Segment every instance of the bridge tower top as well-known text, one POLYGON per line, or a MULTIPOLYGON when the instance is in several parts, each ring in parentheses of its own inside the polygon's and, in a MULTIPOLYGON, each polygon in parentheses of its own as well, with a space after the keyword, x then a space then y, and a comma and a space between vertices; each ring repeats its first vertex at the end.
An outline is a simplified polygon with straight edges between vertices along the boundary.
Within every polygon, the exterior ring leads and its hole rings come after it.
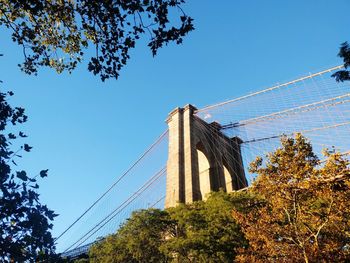
POLYGON ((190 104, 182 108, 177 108, 170 112, 166 121, 169 128, 169 141, 167 169, 167 175, 165 207, 172 207, 179 203, 190 203, 194 201, 205 199, 207 194, 211 191, 218 191, 220 188, 229 191, 246 187, 247 183, 244 172, 240 146, 241 141, 238 137, 230 138, 220 131, 221 127, 220 123, 214 122, 209 124, 195 115, 196 108, 190 104))

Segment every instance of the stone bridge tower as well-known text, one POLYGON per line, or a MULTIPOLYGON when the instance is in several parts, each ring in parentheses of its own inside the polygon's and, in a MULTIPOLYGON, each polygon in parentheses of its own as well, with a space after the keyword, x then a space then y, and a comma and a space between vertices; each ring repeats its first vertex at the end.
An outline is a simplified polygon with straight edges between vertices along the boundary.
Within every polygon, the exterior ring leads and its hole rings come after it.
POLYGON ((246 187, 247 183, 243 167, 240 146, 241 141, 238 137, 230 138, 225 135, 220 131, 221 125, 215 122, 209 124, 194 115, 196 108, 191 105, 187 105, 183 108, 177 108, 170 113, 167 120, 169 128, 169 149, 167 167, 166 196, 165 207, 172 207, 179 203, 190 203, 194 201, 205 199, 207 194, 211 191, 217 191, 221 188, 228 192, 246 187))

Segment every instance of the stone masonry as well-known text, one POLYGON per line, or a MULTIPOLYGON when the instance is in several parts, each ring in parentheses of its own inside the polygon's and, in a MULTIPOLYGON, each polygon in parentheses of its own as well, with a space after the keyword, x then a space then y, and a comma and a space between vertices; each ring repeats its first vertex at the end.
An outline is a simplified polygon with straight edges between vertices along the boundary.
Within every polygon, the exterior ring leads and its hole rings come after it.
POLYGON ((172 207, 179 203, 189 203, 199 200, 203 200, 210 191, 217 191, 221 189, 228 191, 238 190, 247 186, 247 181, 244 172, 240 146, 241 141, 238 137, 230 138, 225 135, 220 131, 221 125, 215 122, 209 124, 194 115, 196 108, 191 105, 187 105, 183 108, 177 108, 170 113, 167 120, 169 128, 169 141, 167 169, 166 194, 165 207, 172 207))

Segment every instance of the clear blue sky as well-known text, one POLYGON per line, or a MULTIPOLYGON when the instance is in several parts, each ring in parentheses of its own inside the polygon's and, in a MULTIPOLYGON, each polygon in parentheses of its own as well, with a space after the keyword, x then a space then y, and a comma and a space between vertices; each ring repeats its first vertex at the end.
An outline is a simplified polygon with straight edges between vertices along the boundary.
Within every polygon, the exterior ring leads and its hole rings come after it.
POLYGON ((189 35, 181 46, 171 45, 161 50, 154 59, 147 47, 139 45, 132 53, 132 58, 122 72, 119 81, 110 80, 103 83, 87 71, 84 63, 72 74, 58 74, 49 70, 41 70, 38 76, 25 76, 16 65, 22 61, 22 50, 11 42, 6 31, 2 30, 0 50, 5 56, 0 59, 2 87, 15 92, 15 97, 10 101, 14 105, 24 106, 30 119, 23 129, 29 134, 28 143, 34 147, 32 153, 25 155, 19 166, 33 174, 42 169, 49 169, 49 178, 40 181, 41 200, 61 215, 55 220, 54 235, 58 234, 71 222, 133 162, 166 128, 164 121, 173 108, 190 103, 200 107, 222 101, 298 77, 304 73, 313 72, 340 64, 341 60, 336 57, 340 43, 350 39, 349 0, 298 0, 288 1, 272 0, 200 1, 189 1, 184 10, 194 18, 196 30, 189 35))

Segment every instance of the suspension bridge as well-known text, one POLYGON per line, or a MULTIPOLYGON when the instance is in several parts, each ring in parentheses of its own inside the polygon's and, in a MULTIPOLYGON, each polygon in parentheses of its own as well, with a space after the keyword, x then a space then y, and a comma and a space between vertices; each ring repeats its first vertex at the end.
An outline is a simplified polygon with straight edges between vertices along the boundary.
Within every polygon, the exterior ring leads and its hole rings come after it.
POLYGON ((176 109, 169 114, 168 123, 169 129, 163 132, 124 173, 118 176, 115 182, 104 192, 73 222, 56 239, 56 243, 63 244, 62 256, 73 258, 85 253, 93 243, 116 231, 125 220, 130 217, 133 211, 152 207, 161 208, 172 206, 178 201, 187 202, 204 199, 207 192, 221 188, 231 191, 249 185, 254 179, 254 175, 248 172, 249 163, 259 156, 264 156, 278 147, 282 135, 292 136, 299 131, 310 140, 317 155, 321 158, 322 149, 328 148, 348 155, 350 148, 350 82, 337 82, 330 76, 343 66, 337 66, 320 72, 306 75, 294 80, 223 102, 197 109, 191 105, 176 109), (136 182, 131 186, 127 184, 131 177, 136 182), (193 172, 198 175, 198 179, 192 177, 193 172), (127 197, 121 200, 121 192, 127 197), (213 173, 221 176, 213 177, 213 173))

